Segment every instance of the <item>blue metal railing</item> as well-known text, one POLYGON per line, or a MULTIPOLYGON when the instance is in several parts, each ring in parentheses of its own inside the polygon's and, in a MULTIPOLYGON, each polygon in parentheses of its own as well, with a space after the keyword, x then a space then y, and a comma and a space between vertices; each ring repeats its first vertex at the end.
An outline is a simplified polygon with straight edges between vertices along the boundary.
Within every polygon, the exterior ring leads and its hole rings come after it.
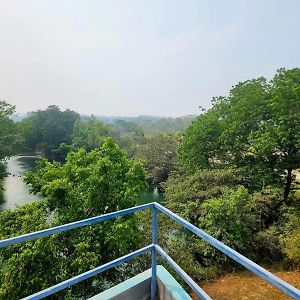
POLYGON ((23 299, 41 299, 62 290, 91 277, 130 260, 142 254, 151 252, 152 260, 151 297, 152 300, 156 299, 157 281, 156 269, 157 253, 161 256, 179 275, 193 290, 201 299, 211 299, 176 263, 157 243, 157 217, 159 211, 172 219, 176 222, 195 234, 243 266, 286 294, 294 299, 300 299, 300 291, 294 287, 253 262, 208 234, 167 209, 158 203, 151 203, 142 205, 95 217, 47 229, 0 241, 0 248, 46 236, 56 233, 62 232, 111 219, 117 217, 122 216, 146 209, 152 209, 152 244, 91 270, 55 285, 23 299))

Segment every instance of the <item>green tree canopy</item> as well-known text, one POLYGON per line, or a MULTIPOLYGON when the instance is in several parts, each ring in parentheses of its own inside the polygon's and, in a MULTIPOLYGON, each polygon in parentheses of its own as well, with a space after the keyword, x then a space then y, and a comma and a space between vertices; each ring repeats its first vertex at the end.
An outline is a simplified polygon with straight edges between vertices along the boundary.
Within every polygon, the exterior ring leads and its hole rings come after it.
POLYGON ((101 121, 92 115, 91 117, 83 118, 75 122, 73 130, 72 141, 72 146, 76 149, 83 148, 89 151, 102 145, 104 138, 108 137, 109 133, 109 127, 101 121))
POLYGON ((18 148, 22 142, 22 138, 18 131, 18 126, 9 118, 15 111, 15 106, 11 105, 4 101, 0 101, 0 179, 5 175, 5 169, 2 163, 1 164, 1 160, 14 154, 18 151, 18 148))
POLYGON ((300 69, 294 69, 290 70, 280 69, 271 82, 269 92, 269 96, 267 102, 267 115, 257 130, 252 132, 251 137, 253 141, 253 152, 264 165, 271 166, 280 176, 285 175, 285 186, 284 197, 287 198, 290 192, 292 183, 294 177, 292 172, 300 167, 300 69))
POLYGON ((270 184, 276 185, 285 184, 285 199, 289 195, 293 178, 292 171, 300 167, 299 153, 300 149, 299 137, 300 133, 300 68, 290 70, 280 69, 270 82, 263 78, 245 81, 234 86, 227 97, 218 97, 213 99, 213 107, 198 118, 186 131, 179 152, 181 161, 192 170, 208 168, 242 167, 246 170, 250 188, 259 189, 270 184))
POLYGON ((162 188, 162 183, 166 181, 171 172, 175 170, 178 165, 177 148, 179 143, 180 137, 179 135, 157 135, 146 139, 145 144, 139 145, 137 148, 135 155, 136 158, 144 160, 146 162, 147 178, 150 183, 155 186, 162 188))
POLYGON ((30 113, 27 118, 26 118, 21 121, 21 125, 24 129, 24 134, 27 147, 29 150, 40 151, 47 157, 51 159, 61 159, 60 154, 59 147, 61 143, 71 144, 74 123, 80 118, 79 114, 70 110, 61 111, 56 105, 50 105, 45 111, 40 110, 30 113))
MULTIPOLYGON (((142 165, 136 161, 129 160, 124 153, 111 139, 107 138, 101 147, 88 152, 82 149, 68 154, 65 163, 41 161, 36 171, 28 174, 26 178, 27 182, 32 184, 33 190, 46 196, 45 200, 18 208, 14 211, 7 210, 0 214, 1 239, 44 228, 55 226, 98 215, 134 206, 139 194, 145 187, 145 173, 142 165)), ((54 284, 72 277, 126 254, 136 249, 141 241, 136 215, 130 215, 124 217, 40 239, 13 247, 9 247, 1 250, 0 255, 2 259, 0 269, 0 299, 15 299, 26 296, 54 284)), ((116 282, 124 277, 124 270, 112 270, 101 276, 97 276, 57 295, 52 299, 86 298, 104 289, 108 282, 116 282)))
POLYGON ((129 157, 133 157, 138 145, 140 145, 144 143, 145 142, 145 138, 144 133, 141 127, 137 124, 135 123, 119 119, 114 121, 110 128, 109 133, 118 144, 128 153, 129 157))
POLYGON ((232 169, 227 169, 221 170, 217 169, 211 170, 199 170, 191 174, 184 169, 180 169, 171 175, 167 180, 165 192, 165 198, 166 204, 172 211, 180 213, 182 217, 196 225, 200 216, 201 212, 199 208, 202 203, 208 199, 213 198, 217 198, 221 195, 224 188, 228 188, 233 189, 243 183, 243 177, 240 170, 232 169))
MULTIPOLYGON (((279 228, 284 228, 281 224, 277 226, 280 215, 280 209, 282 202, 282 195, 275 188, 252 193, 243 186, 244 176, 241 170, 225 168, 226 169, 199 170, 193 173, 182 170, 171 175, 167 181, 165 193, 165 205, 174 212, 237 251, 258 262, 273 262, 284 258, 284 251, 280 244, 279 232, 285 237, 289 236, 284 229, 280 232, 279 228)), ((212 278, 219 274, 230 271, 238 267, 231 259, 204 241, 180 227, 174 228, 174 223, 167 220, 160 225, 163 229, 164 243, 171 256, 192 276, 199 281, 212 278)))

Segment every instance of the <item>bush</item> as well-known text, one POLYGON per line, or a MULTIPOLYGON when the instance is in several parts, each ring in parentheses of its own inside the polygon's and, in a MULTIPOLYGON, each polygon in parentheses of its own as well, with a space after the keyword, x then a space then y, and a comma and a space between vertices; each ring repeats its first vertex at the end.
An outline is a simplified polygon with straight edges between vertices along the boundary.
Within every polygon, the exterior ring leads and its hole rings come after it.
POLYGON ((200 206, 207 199, 219 197, 222 193, 222 189, 225 187, 234 188, 242 183, 242 177, 239 170, 226 169, 216 170, 200 170, 192 174, 182 169, 181 170, 171 175, 168 180, 165 186, 165 200, 166 206, 186 219, 196 225, 197 221, 200 216, 200 206))
MULTIPOLYGON (((167 181, 165 198, 167 206, 173 211, 235 250, 258 263, 264 262, 271 263, 275 261, 282 261, 288 250, 294 258, 297 252, 283 248, 282 235, 288 229, 282 224, 287 223, 287 213, 289 212, 289 220, 295 215, 289 211, 285 211, 285 222, 283 218, 282 200, 284 195, 276 189, 266 189, 253 193, 243 186, 243 177, 240 170, 220 169, 218 170, 203 170, 190 174, 182 170, 171 176, 167 181)), ((222 253, 194 235, 188 234, 181 228, 175 229, 167 221, 163 225, 165 236, 165 244, 170 254, 178 262, 182 264, 183 268, 198 280, 204 280, 239 267, 235 262, 222 253)), ((294 240, 288 244, 295 245, 299 242, 296 229, 291 227, 289 237, 294 240)))
POLYGON ((288 261, 294 264, 300 264, 300 212, 298 208, 293 206, 288 206, 284 205, 281 209, 281 217, 279 225, 281 232, 280 240, 283 251, 286 254, 288 261))
MULTIPOLYGON (((21 206, 14 211, 8 210, 0 214, 0 238, 7 238, 49 227, 60 225, 130 207, 135 205, 138 196, 145 187, 145 173, 141 163, 128 159, 123 151, 110 139, 106 139, 100 148, 87 152, 82 149, 68 154, 64 164, 41 161, 36 171, 30 172, 27 178, 27 182, 31 183, 34 191, 43 193, 47 198, 39 202, 21 206)), ((15 299, 26 296, 101 265, 138 249, 143 241, 137 218, 134 214, 80 228, 6 248, 0 251, 0 299, 15 299)), ((70 295, 76 299, 85 299, 102 290, 105 282, 114 283, 118 280, 127 278, 123 270, 118 268, 84 281, 57 295, 52 299, 66 299, 70 295)))

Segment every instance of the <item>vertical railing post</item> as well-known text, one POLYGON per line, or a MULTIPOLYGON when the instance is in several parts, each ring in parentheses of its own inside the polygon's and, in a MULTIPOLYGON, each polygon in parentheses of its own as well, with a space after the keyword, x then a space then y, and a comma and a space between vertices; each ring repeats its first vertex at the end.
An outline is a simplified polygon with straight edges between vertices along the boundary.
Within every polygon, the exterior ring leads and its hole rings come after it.
MULTIPOLYGON (((152 257, 152 268, 151 287, 151 300, 156 300, 157 288, 157 252, 155 248, 153 248, 151 253, 152 257)), ((157 210, 156 206, 154 206, 152 212, 152 244, 156 245, 157 243, 157 218, 157 210)))

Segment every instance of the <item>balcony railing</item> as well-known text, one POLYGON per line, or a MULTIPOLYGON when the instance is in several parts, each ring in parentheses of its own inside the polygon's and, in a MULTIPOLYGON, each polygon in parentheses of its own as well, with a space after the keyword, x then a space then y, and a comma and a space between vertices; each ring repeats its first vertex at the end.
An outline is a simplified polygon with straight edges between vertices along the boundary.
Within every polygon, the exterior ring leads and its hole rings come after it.
POLYGON ((111 219, 147 209, 152 209, 152 244, 98 267, 55 285, 23 299, 41 299, 62 290, 91 277, 130 260, 142 254, 151 252, 152 258, 151 298, 151 300, 156 299, 157 279, 156 273, 157 265, 157 253, 161 256, 178 274, 192 289, 201 299, 211 299, 181 268, 157 243, 157 224, 158 212, 161 212, 208 243, 222 252, 281 291, 294 299, 300 299, 300 291, 294 287, 229 247, 164 207, 157 203, 151 203, 142 205, 87 219, 47 229, 0 241, 0 248, 46 236, 56 233, 62 232, 111 219))

